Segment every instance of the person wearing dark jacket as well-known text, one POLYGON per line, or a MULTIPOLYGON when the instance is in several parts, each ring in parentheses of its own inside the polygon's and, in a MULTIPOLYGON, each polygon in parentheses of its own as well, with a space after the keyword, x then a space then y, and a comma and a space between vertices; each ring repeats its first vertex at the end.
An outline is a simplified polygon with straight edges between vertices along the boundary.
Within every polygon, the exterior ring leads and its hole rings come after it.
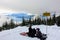
POLYGON ((35 37, 36 31, 34 27, 32 30, 32 37, 35 37))
POLYGON ((29 29, 28 36, 31 37, 35 37, 36 31, 34 27, 32 30, 31 24, 29 28, 28 31, 29 29))
POLYGON ((42 34, 39 28, 37 28, 36 31, 36 37, 40 39, 41 40, 43 40, 42 35, 42 34))
POLYGON ((31 37, 32 35, 32 31, 31 24, 29 28, 28 31, 29 29, 28 36, 31 37))

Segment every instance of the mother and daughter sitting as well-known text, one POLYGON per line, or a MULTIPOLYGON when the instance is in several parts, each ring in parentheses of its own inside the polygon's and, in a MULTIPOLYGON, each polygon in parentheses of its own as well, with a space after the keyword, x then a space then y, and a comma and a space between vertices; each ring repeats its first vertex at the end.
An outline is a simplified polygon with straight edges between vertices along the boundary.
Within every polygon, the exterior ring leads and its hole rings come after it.
POLYGON ((33 28, 32 30, 31 24, 29 28, 28 31, 29 29, 28 36, 31 37, 36 37, 40 39, 40 40, 44 40, 44 39, 41 32, 39 28, 35 28, 37 29, 33 28))

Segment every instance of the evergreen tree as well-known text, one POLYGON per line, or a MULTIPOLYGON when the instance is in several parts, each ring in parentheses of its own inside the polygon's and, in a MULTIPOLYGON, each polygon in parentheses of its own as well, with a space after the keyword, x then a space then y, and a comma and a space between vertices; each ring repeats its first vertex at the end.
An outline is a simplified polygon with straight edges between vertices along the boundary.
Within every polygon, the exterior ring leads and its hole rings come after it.
POLYGON ((37 20, 37 24, 40 25, 41 24, 41 20, 38 16, 37 20))
POLYGON ((22 26, 25 26, 25 20, 23 16, 22 21, 22 26))
POLYGON ((15 27, 15 25, 12 19, 11 20, 9 24, 6 22, 2 25, 2 29, 5 30, 10 29, 15 27))
POLYGON ((35 17, 34 24, 35 25, 37 25, 37 19, 35 17))
POLYGON ((15 26, 14 21, 13 23, 13 19, 12 18, 9 24, 9 28, 14 28, 15 26))
POLYGON ((50 17, 49 21, 49 25, 52 25, 53 23, 51 17, 50 17))
POLYGON ((43 23, 44 24, 46 25, 46 20, 44 18, 43 23))
POLYGON ((2 31, 2 27, 0 27, 0 31, 2 31))
POLYGON ((31 16, 29 19, 29 24, 31 24, 31 16))
POLYGON ((9 23, 5 22, 2 27, 3 27, 4 31, 5 30, 8 28, 8 24, 9 23))
POLYGON ((54 13, 53 18, 53 22, 55 25, 56 21, 56 17, 54 13))
POLYGON ((52 18, 51 20, 51 16, 47 21, 47 25, 52 25, 53 23, 52 18))
POLYGON ((60 25, 60 16, 58 16, 56 20, 58 21, 56 23, 59 27, 60 25))
POLYGON ((41 23, 44 24, 44 20, 41 20, 41 23))
POLYGON ((33 19, 33 25, 36 25, 36 17, 34 21, 33 19))

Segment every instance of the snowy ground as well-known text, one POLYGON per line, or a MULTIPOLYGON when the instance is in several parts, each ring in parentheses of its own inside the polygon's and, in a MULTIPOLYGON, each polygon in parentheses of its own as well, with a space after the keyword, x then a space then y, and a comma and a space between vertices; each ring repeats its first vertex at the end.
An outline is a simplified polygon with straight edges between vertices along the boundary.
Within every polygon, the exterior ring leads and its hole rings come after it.
MULTIPOLYGON (((41 40, 37 38, 32 38, 25 36, 20 35, 21 32, 28 32, 28 27, 24 26, 26 27, 21 27, 19 26, 16 28, 8 30, 3 30, 5 31, 0 32, 0 40, 41 40)), ((47 40, 60 40, 60 28, 55 25, 51 26, 41 25, 35 25, 31 27, 34 28, 40 28, 42 32, 42 33, 46 33, 46 26, 47 28, 47 37, 48 35, 47 40)))

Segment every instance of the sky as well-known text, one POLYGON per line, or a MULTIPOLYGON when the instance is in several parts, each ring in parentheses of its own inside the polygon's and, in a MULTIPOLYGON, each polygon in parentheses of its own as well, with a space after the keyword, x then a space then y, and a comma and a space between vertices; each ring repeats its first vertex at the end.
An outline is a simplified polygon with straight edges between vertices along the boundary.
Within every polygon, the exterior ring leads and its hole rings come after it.
POLYGON ((41 14, 46 11, 52 12, 56 12, 55 11, 59 14, 60 10, 60 0, 0 0, 0 14, 4 13, 2 14, 13 12, 23 12, 21 11, 33 14, 41 14))

